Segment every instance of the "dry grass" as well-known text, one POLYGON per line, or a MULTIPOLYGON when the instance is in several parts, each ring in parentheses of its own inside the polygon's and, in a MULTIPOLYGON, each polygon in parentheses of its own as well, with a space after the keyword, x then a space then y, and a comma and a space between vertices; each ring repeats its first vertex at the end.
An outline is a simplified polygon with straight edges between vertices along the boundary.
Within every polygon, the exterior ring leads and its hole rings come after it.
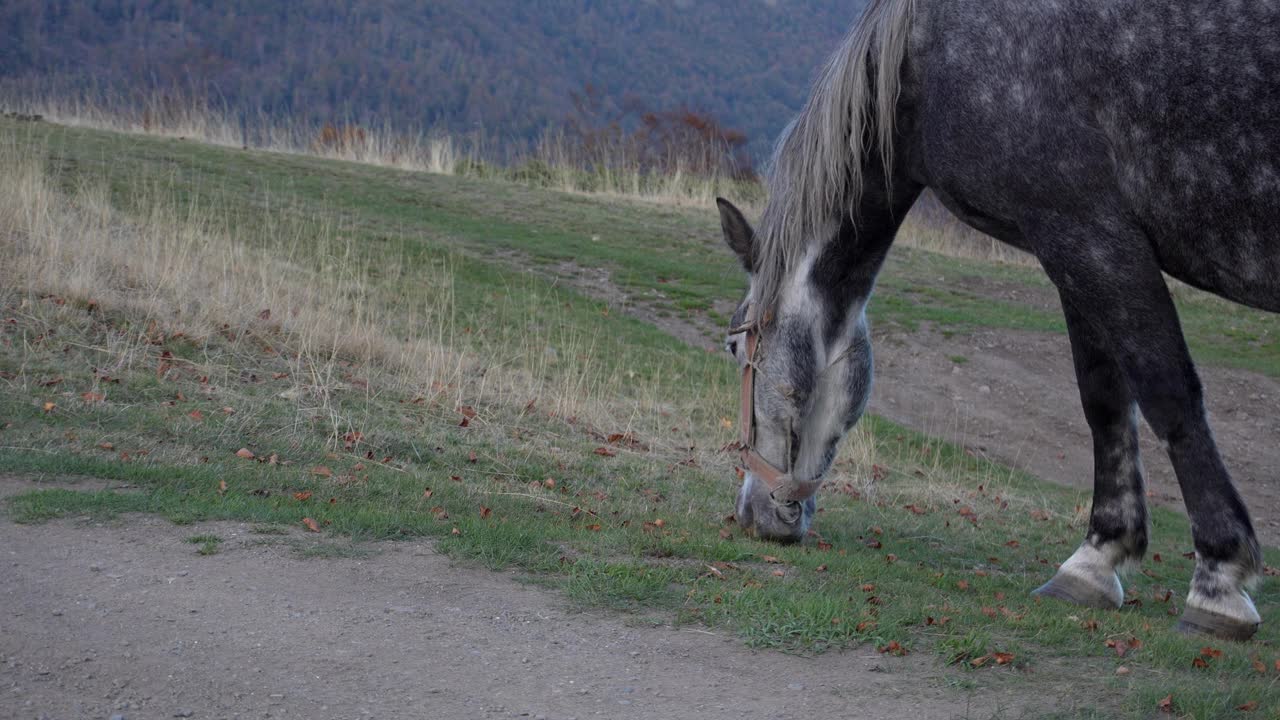
POLYGON ((557 338, 569 359, 556 367, 558 382, 548 383, 543 358, 548 339, 530 334, 515 346, 496 347, 458 341, 463 330, 454 326, 453 277, 447 264, 409 271, 404 264, 381 264, 377 282, 370 282, 369 261, 339 227, 328 222, 293 218, 284 210, 264 211, 253 229, 233 235, 215 221, 221 209, 182 204, 159 189, 138 188, 137 211, 125 213, 113 206, 103 185, 87 186, 65 192, 43 167, 43 160, 10 142, 0 145, 0 181, 9 191, 0 196, 0 277, 14 305, 34 310, 49 306, 38 299, 53 295, 70 307, 93 307, 139 331, 119 341, 119 362, 126 363, 139 345, 164 336, 203 338, 221 334, 248 353, 262 352, 249 338, 269 334, 277 351, 295 365, 299 397, 323 398, 341 383, 336 367, 341 363, 379 374, 384 382, 437 395, 444 387, 470 398, 501 399, 518 387, 524 403, 530 392, 567 412, 578 411, 573 399, 593 398, 590 368, 578 363, 577 338, 557 338))
MULTIPOLYGON (((351 125, 314 125, 287 122, 263 115, 246 116, 199 101, 153 96, 140 103, 60 96, 32 98, 0 97, 0 106, 65 125, 190 139, 223 146, 248 147, 275 152, 311 155, 420 172, 490 176, 575 193, 665 205, 713 209, 716 197, 729 197, 755 215, 764 204, 764 188, 760 183, 686 172, 678 161, 673 172, 658 174, 641 171, 631 152, 623 145, 599 147, 589 169, 581 166, 568 138, 563 133, 547 132, 527 152, 505 152, 504 167, 489 162, 498 143, 478 137, 460 138, 438 133, 403 133, 390 128, 361 128, 351 125)), ((927 196, 907 218, 897 242, 946 255, 1022 265, 1035 265, 1034 258, 960 224, 933 199, 927 196)))
MULTIPOLYGON (((726 466, 733 458, 720 449, 736 437, 731 420, 706 419, 706 408, 731 408, 737 390, 709 377, 673 385, 663 377, 640 383, 624 369, 603 373, 592 336, 575 328, 548 328, 531 317, 517 337, 491 338, 457 326, 453 271, 447 262, 424 268, 379 259, 377 281, 370 281, 370 258, 358 251, 341 226, 328 221, 298 218, 279 203, 230 232, 220 219, 228 209, 193 205, 155 187, 136 187, 128 213, 113 205, 104 184, 83 184, 69 189, 47 169, 44 157, 10 138, 0 145, 0 182, 10 191, 0 196, 0 282, 6 290, 0 301, 59 331, 64 340, 95 348, 105 371, 113 375, 156 365, 157 342, 183 335, 199 344, 212 337, 228 345, 205 368, 229 377, 261 363, 265 342, 276 362, 286 364, 293 387, 281 395, 294 403, 299 419, 325 417, 335 447, 346 430, 361 426, 360 413, 379 412, 377 394, 391 390, 446 408, 475 406, 489 434, 502 443, 529 402, 554 416, 575 418, 579 426, 643 437, 654 465, 668 465, 691 458, 706 467, 726 466), (84 320, 87 307, 122 331, 104 332, 84 320), (353 387, 352 376, 364 378, 368 386, 353 387)), ((864 428, 851 433, 830 482, 874 494, 872 467, 878 464, 876 439, 864 428)), ((560 443, 557 430, 545 428, 523 438, 548 448, 560 443)), ((527 305, 534 294, 507 287, 512 304, 527 305)))
MULTIPOLYGON (((327 417, 336 443, 345 430, 362 425, 353 415, 385 411, 377 394, 390 391, 448 409, 464 405, 478 409, 481 423, 499 442, 531 402, 542 412, 613 432, 631 432, 645 439, 655 463, 670 463, 688 457, 690 417, 710 405, 728 405, 734 393, 713 380, 695 387, 671 388, 663 377, 641 382, 623 368, 605 369, 590 330, 539 320, 558 309, 560 300, 535 288, 499 287, 519 330, 514 333, 475 333, 459 324, 451 261, 417 265, 361 251, 341 226, 329 220, 299 217, 279 201, 227 227, 233 209, 195 205, 157 187, 134 187, 128 212, 112 204, 105 182, 68 188, 46 168, 45 158, 10 139, 0 143, 0 181, 9 191, 0 196, 0 304, 29 315, 40 326, 57 328, 61 339, 93 348, 110 374, 156 365, 159 341, 180 336, 200 345, 214 339, 220 347, 210 369, 227 377, 262 364, 266 345, 275 364, 285 363, 293 387, 281 395, 295 403, 299 418, 327 417), (86 308, 111 321, 109 333, 85 321, 86 308)), ((711 464, 725 461, 710 442, 700 460, 711 464)), ((542 445, 555 445, 554 431, 543 430, 542 445)), ((18 382, 32 385, 40 379, 23 376, 18 382)))

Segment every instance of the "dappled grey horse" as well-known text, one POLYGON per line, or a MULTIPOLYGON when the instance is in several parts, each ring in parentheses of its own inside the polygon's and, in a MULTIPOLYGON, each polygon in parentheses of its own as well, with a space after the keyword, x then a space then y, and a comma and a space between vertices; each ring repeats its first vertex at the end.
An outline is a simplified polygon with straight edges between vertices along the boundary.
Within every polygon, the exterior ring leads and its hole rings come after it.
POLYGON ((1141 561, 1148 545, 1148 519, 1138 441, 1138 411, 1169 450, 1195 535, 1196 565, 1180 628, 1246 640, 1261 620, 1245 589, 1263 567, 1247 508, 1231 482, 1207 423, 1202 390, 1162 273, 1253 308, 1280 311, 1280 57, 1280 3, 1170 0, 975 1, 953 0, 874 0, 820 75, 804 108, 777 144, 768 180, 769 198, 756 231, 730 203, 719 201, 724 234, 750 275, 749 291, 733 320, 727 346, 743 367, 744 481, 736 504, 739 521, 762 537, 787 541, 804 538, 815 511, 814 497, 839 442, 863 412, 871 386, 872 360, 865 311, 878 272, 903 217, 926 186, 964 223, 1034 255, 1057 287, 1065 313, 1083 407, 1095 444, 1094 498, 1084 543, 1036 593, 1088 606, 1119 607, 1124 597, 1116 568, 1141 561))

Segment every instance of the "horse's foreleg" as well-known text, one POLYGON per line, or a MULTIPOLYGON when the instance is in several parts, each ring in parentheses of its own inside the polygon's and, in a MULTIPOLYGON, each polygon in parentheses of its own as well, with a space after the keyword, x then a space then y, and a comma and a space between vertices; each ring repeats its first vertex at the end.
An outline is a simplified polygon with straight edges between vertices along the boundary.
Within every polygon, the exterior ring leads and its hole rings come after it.
POLYGON ((1230 639, 1246 639, 1255 632, 1261 620, 1245 589, 1261 570, 1261 557, 1247 509, 1233 485, 1214 442, 1204 408, 1202 387, 1185 342, 1176 312, 1152 250, 1144 234, 1121 221, 1072 223, 1069 219, 1051 228, 1040 218, 1036 252, 1078 320, 1090 328, 1122 371, 1132 395, 1156 435, 1166 446, 1180 485, 1192 527, 1197 561, 1180 628, 1230 639))
POLYGON ((1112 357, 1098 331, 1068 303, 1063 301, 1083 409, 1092 433, 1094 448, 1094 493, 1088 533, 1082 545, 1060 568, 1053 578, 1037 590, 1036 594, 1094 607, 1119 608, 1123 601, 1123 594, 1116 568, 1140 562, 1146 550, 1148 538, 1147 513, 1138 442, 1137 405, 1122 369, 1112 357))

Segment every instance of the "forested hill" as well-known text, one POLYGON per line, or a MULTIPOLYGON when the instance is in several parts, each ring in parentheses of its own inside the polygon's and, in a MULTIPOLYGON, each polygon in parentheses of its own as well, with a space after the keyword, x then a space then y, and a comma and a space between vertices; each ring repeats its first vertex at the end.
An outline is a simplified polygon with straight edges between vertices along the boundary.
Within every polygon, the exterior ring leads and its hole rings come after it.
POLYGON ((365 0, 345 4, 325 0, 3 0, 0 9, 0 83, 30 87, 42 82, 59 89, 149 90, 177 86, 196 89, 230 105, 314 120, 343 120, 467 131, 481 127, 491 138, 527 138, 562 122, 572 107, 571 94, 590 83, 601 90, 608 114, 636 108, 667 110, 685 106, 712 114, 726 125, 746 132, 752 153, 760 154, 802 102, 813 74, 859 13, 864 0, 365 0))

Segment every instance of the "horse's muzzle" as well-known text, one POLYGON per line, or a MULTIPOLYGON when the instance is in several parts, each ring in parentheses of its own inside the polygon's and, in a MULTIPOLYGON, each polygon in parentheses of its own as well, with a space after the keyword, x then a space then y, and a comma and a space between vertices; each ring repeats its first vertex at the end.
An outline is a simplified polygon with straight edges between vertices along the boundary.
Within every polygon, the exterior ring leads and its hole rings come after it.
POLYGON ((775 499, 767 486, 748 471, 738 495, 736 506, 736 514, 741 527, 761 539, 786 543, 801 542, 807 534, 816 511, 816 499, 812 496, 802 501, 787 501, 775 499))

